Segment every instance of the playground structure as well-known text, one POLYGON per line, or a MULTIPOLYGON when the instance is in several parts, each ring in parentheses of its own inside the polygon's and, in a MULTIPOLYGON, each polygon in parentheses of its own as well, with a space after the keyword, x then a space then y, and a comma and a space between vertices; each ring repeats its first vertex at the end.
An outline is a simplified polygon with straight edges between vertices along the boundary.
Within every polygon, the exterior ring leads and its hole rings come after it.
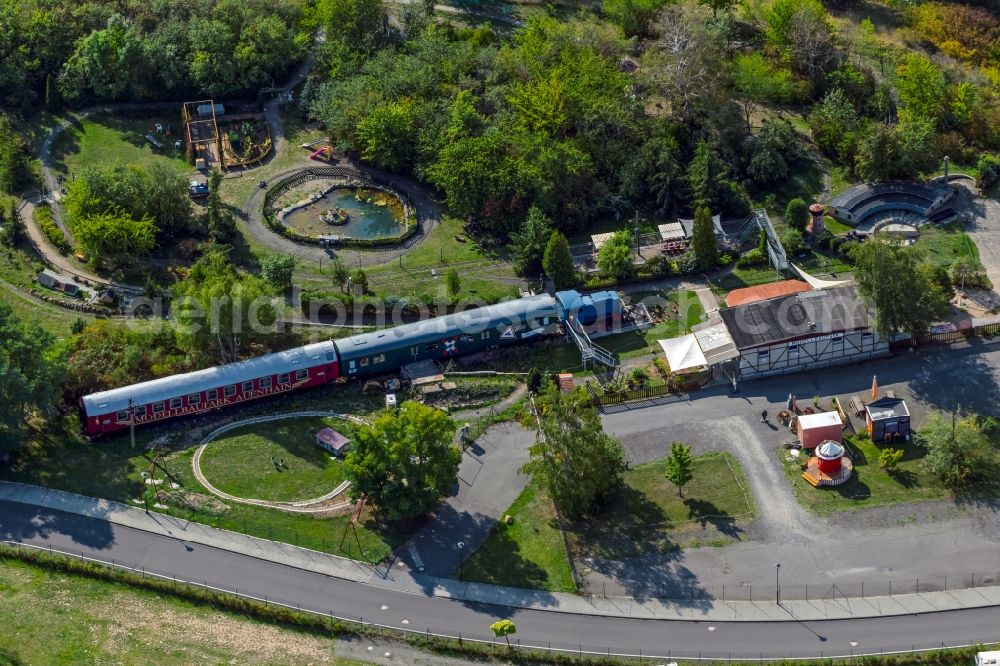
POLYGON ((236 168, 248 168, 258 165, 272 152, 273 144, 266 119, 255 107, 244 105, 229 113, 224 105, 209 99, 184 103, 181 110, 183 120, 187 159, 199 170, 208 172, 217 167, 223 171, 236 168))
POLYGON ((323 162, 332 162, 334 154, 332 144, 329 138, 325 138, 311 142, 301 144, 301 148, 311 151, 308 158, 323 162))

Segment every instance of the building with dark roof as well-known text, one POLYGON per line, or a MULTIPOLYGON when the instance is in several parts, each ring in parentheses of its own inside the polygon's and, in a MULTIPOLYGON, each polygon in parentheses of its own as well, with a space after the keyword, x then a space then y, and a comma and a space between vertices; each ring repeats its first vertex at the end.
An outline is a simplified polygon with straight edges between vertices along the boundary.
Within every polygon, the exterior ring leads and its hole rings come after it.
POLYGON ((864 360, 889 354, 888 342, 880 339, 873 329, 873 318, 858 293, 856 285, 820 290, 799 292, 724 308, 719 313, 740 355, 740 376, 744 379, 799 371, 864 360))

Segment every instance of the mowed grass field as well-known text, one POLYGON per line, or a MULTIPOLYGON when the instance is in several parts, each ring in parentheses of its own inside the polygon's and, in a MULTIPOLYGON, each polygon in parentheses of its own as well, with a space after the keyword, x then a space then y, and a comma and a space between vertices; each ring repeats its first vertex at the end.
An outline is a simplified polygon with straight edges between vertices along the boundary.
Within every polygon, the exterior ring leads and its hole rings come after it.
MULTIPOLYGON (((558 528, 553 503, 545 490, 533 482, 527 486, 506 513, 513 517, 513 523, 509 525, 500 522, 488 539, 463 565, 461 574, 464 580, 562 592, 574 592, 576 588, 562 534, 558 528)), ((451 577, 458 578, 460 573, 456 570, 451 577)))
POLYGON ((332 637, 258 621, 249 618, 115 583, 61 573, 12 560, 0 559, 0 664, 52 665, 57 664, 152 664, 185 666, 191 664, 330 664, 350 666, 364 662, 337 657, 332 637))
POLYGON ((117 164, 137 164, 148 167, 157 162, 167 164, 181 173, 194 173, 194 167, 187 163, 183 146, 178 149, 174 147, 174 142, 183 136, 183 128, 179 110, 164 108, 143 113, 129 114, 102 114, 90 116, 64 130, 52 146, 51 157, 53 166, 58 172, 71 176, 87 166, 117 164), (173 126, 173 136, 154 133, 155 123, 173 126), (163 143, 163 148, 156 148, 144 137, 149 133, 163 143))
POLYGON ((712 452, 694 458, 693 479, 684 487, 683 498, 665 477, 666 459, 634 467, 625 473, 623 489, 599 515, 581 521, 572 528, 573 547, 580 555, 612 560, 638 556, 654 552, 668 552, 682 546, 697 545, 725 545, 739 539, 742 527, 753 518, 754 508, 749 497, 748 485, 738 462, 727 453, 712 452))
POLYGON ((277 501, 290 501, 312 499, 326 494, 338 486, 344 479, 344 463, 316 444, 315 433, 326 427, 332 427, 351 440, 354 431, 348 422, 331 418, 309 417, 288 419, 246 426, 232 431, 207 446, 201 458, 201 468, 209 482, 224 492, 240 497, 277 501), (271 460, 283 461, 284 465, 275 466, 271 460))

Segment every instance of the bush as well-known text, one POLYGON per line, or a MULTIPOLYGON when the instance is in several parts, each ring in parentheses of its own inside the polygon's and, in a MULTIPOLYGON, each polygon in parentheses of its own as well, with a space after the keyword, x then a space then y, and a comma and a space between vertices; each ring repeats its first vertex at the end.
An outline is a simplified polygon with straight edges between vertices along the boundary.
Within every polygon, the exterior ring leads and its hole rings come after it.
POLYGON ((994 185, 1000 178, 1000 156, 987 153, 983 153, 978 160, 979 180, 980 187, 985 189, 994 185))
POLYGON ((34 221, 48 241, 62 254, 69 254, 71 247, 61 230, 55 221, 51 208, 48 206, 39 205, 34 210, 34 221))
POLYGON ((785 210, 784 221, 792 228, 801 231, 805 230, 808 224, 810 217, 808 206, 805 201, 799 198, 794 198, 788 202, 785 210))
POLYGON ((767 257, 759 247, 752 249, 743 255, 737 262, 737 266, 742 268, 747 267, 758 266, 767 263, 767 257))
POLYGON ((804 246, 804 240, 802 232, 795 228, 789 228, 784 234, 781 239, 781 242, 786 252, 793 253, 801 250, 804 246))

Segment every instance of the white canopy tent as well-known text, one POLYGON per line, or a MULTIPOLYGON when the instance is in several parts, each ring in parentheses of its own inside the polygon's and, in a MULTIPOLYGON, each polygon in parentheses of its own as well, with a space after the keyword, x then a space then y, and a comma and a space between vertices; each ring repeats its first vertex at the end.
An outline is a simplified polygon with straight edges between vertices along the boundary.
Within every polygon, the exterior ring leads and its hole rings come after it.
POLYGON ((690 334, 682 336, 658 341, 664 352, 671 371, 676 372, 687 369, 703 367, 707 365, 706 358, 694 334, 690 334))
POLYGON ((805 281, 816 290, 826 289, 846 284, 850 282, 850 280, 837 280, 833 281, 820 279, 813 276, 794 264, 790 264, 794 271, 805 281))

